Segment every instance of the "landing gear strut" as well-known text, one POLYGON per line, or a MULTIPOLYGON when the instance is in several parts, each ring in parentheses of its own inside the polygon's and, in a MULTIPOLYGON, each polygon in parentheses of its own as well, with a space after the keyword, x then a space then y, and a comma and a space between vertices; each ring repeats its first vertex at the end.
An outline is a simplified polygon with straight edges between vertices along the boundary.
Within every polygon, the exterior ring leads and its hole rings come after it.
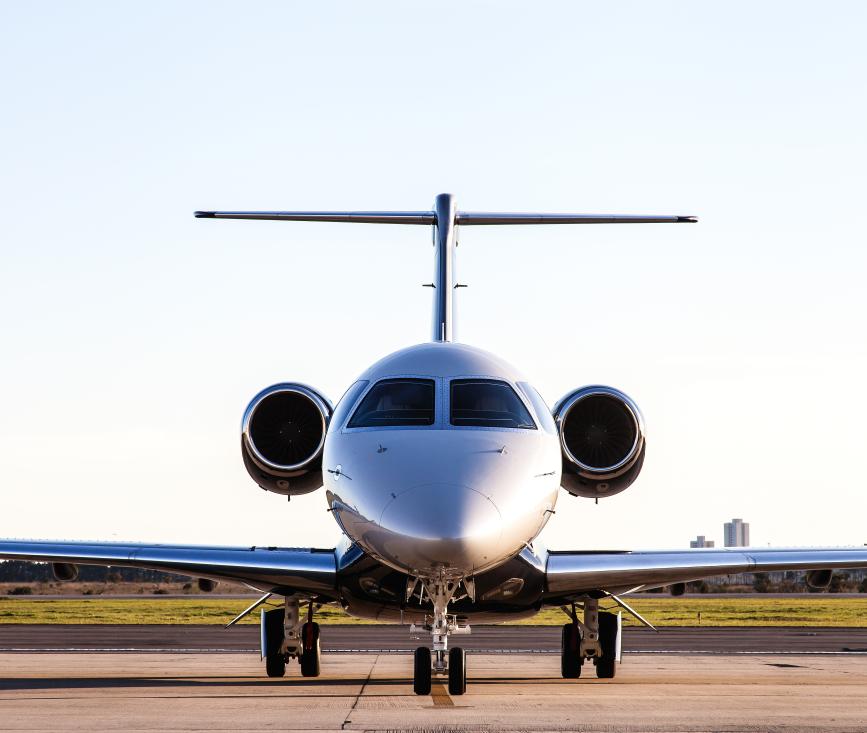
POLYGON ((563 678, 572 679, 580 677, 582 665, 586 659, 592 659, 598 679, 614 678, 619 657, 620 615, 611 613, 598 611, 598 599, 586 597, 583 600, 583 620, 579 620, 575 605, 567 613, 573 620, 563 626, 561 637, 561 674, 563 678))
MULTIPOLYGON (((420 647, 415 650, 414 659, 414 693, 421 695, 430 694, 433 674, 443 675, 447 673, 449 693, 453 695, 463 695, 466 691, 466 652, 460 647, 448 648, 448 637, 450 633, 470 633, 469 626, 460 622, 457 616, 447 614, 448 603, 452 601, 462 581, 440 577, 433 580, 421 580, 420 602, 426 592, 433 605, 433 617, 426 622, 423 629, 430 632, 432 637, 432 648, 420 647)), ((419 582, 415 579, 407 586, 407 601, 411 598, 419 582)), ((471 581, 463 581, 466 588, 473 589, 471 581)), ((419 630, 414 626, 410 629, 414 633, 419 630)))
POLYGON ((284 609, 275 609, 262 613, 262 650, 266 665, 266 672, 269 677, 281 677, 285 675, 286 665, 289 659, 294 658, 299 660, 302 677, 315 677, 320 675, 320 636, 319 625, 313 621, 313 601, 308 602, 306 623, 301 624, 299 602, 297 598, 286 597, 284 609))

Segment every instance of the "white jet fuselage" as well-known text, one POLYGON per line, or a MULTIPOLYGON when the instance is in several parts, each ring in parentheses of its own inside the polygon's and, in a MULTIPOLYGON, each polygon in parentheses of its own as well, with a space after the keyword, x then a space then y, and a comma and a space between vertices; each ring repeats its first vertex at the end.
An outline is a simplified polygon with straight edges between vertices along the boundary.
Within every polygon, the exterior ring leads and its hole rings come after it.
POLYGON ((538 535, 553 512, 560 484, 561 450, 557 431, 546 405, 513 367, 487 352, 463 345, 437 342, 406 348, 383 359, 362 374, 337 406, 325 440, 323 467, 329 505, 345 533, 371 555, 395 569, 420 577, 468 577, 493 567, 514 556, 538 535), (353 417, 368 393, 384 380, 432 380, 435 392, 432 425, 352 427, 353 417), (479 379, 510 387, 533 420, 520 428, 460 424, 452 410, 452 381, 479 379))

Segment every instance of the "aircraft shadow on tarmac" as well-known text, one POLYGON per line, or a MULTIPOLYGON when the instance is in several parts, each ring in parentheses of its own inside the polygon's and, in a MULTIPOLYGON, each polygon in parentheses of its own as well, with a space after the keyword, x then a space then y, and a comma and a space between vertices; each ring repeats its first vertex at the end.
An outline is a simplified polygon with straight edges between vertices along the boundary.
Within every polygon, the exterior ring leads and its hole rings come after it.
MULTIPOLYGON (((225 677, 197 677, 50 677, 28 678, 0 678, 0 691, 28 691, 70 689, 84 690, 89 689, 156 688, 162 689, 181 688, 236 688, 283 689, 287 691, 316 687, 360 687, 371 683, 380 686, 407 688, 408 679, 404 677, 394 678, 377 678, 373 680, 366 676, 351 678, 289 678, 281 679, 225 677)), ((511 677, 482 678, 472 679, 473 685, 499 685, 505 683, 514 683, 526 685, 553 684, 577 684, 573 681, 553 677, 549 678, 509 676, 511 677)), ((596 679, 587 679, 578 684, 594 683, 596 679)))
MULTIPOLYGON (((288 689, 321 686, 363 686, 368 680, 367 676, 354 679, 344 678, 328 679, 303 679, 299 678, 281 679, 249 679, 234 677, 171 677, 165 678, 143 677, 102 677, 84 678, 76 677, 0 678, 0 691, 24 690, 114 688, 173 688, 180 687, 209 688, 235 687, 246 688, 284 688, 288 689)), ((405 678, 375 680, 377 685, 408 685, 405 678)))

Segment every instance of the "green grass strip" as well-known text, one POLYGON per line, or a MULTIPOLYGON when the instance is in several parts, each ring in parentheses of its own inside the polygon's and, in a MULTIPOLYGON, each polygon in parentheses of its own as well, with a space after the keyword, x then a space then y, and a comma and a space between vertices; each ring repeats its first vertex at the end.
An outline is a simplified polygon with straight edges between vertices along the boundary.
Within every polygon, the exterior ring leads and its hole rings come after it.
MULTIPOLYGON (((630 604, 658 627, 696 626, 790 626, 867 627, 867 598, 843 598, 825 595, 805 598, 704 598, 698 597, 630 599, 630 604)), ((0 623, 9 624, 225 624, 252 602, 245 599, 222 599, 218 597, 181 599, 114 599, 107 597, 64 599, 34 599, 0 596, 0 623)), ((321 623, 374 623, 353 618, 338 608, 325 606, 316 613, 316 620, 321 623)), ((531 618, 518 623, 522 625, 560 625, 566 618, 559 609, 547 609, 531 618)), ((258 623, 258 610, 243 620, 244 625, 258 623)), ((638 624, 624 612, 624 623, 629 626, 638 624)))

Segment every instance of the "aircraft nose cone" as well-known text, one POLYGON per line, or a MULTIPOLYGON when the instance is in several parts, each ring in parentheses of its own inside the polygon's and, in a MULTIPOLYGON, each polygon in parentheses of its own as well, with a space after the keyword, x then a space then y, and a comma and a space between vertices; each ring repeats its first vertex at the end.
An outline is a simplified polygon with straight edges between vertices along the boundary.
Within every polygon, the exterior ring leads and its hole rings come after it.
POLYGON ((414 567, 420 570, 446 567, 466 573, 471 573, 491 561, 496 553, 502 530, 500 512, 488 497, 467 486, 442 483, 430 483, 413 487, 397 495, 384 509, 380 523, 390 539, 385 543, 386 554, 404 566, 414 567))

